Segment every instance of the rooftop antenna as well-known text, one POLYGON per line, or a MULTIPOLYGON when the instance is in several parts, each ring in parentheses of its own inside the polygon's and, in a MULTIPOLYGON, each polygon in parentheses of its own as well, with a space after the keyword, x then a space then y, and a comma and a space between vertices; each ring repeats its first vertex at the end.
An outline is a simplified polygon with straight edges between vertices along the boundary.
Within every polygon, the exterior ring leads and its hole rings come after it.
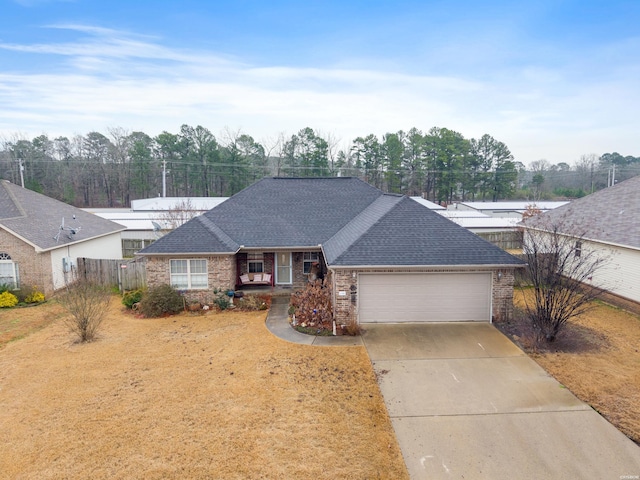
POLYGON ((151 221, 151 222, 153 226, 153 231, 154 235, 156 238, 160 238, 160 231, 162 230, 162 226, 158 223, 154 221, 151 221))
MULTIPOLYGON (((61 233, 67 231, 66 236, 67 234, 68 239, 73 240, 73 236, 77 234, 81 230, 81 226, 75 227, 65 227, 64 217, 62 217, 61 223, 57 233, 53 238, 58 242, 60 237, 61 233)), ((73 214, 73 220, 76 220, 76 216, 73 214)))

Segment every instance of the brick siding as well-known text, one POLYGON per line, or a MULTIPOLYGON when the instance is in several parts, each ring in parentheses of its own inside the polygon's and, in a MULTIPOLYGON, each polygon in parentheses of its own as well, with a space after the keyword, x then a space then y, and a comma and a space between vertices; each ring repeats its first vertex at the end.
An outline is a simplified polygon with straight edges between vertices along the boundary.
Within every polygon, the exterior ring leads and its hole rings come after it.
MULTIPOLYGON (((357 304, 357 289, 358 281, 357 276, 361 271, 349 269, 335 269, 332 277, 333 291, 334 317, 338 324, 346 324, 352 310, 357 304), (344 296, 339 295, 339 292, 345 292, 344 296), (355 279, 353 273, 355 271, 355 279)), ((511 318, 513 311, 513 293, 514 269, 507 268, 492 271, 492 278, 493 285, 492 294, 493 320, 503 320, 511 318)), ((457 273, 474 272, 486 272, 486 269, 465 270, 441 269, 436 270, 430 269, 419 270, 385 269, 368 269, 361 272, 374 273, 401 273, 405 272, 418 273, 444 273, 453 272, 457 273)))
MULTIPOLYGON (((231 255, 223 256, 204 256, 182 257, 179 258, 198 259, 207 259, 208 285, 208 289, 189 290, 184 293, 185 297, 190 301, 205 304, 212 304, 215 297, 214 289, 226 290, 235 288, 236 270, 236 264, 235 257, 231 255)), ((146 262, 147 276, 147 284, 149 288, 165 284, 170 284, 170 262, 171 258, 165 257, 148 257, 146 262)))
POLYGON ((4 230, 0 229, 0 253, 7 253, 18 267, 19 281, 21 287, 34 287, 49 297, 54 293, 53 281, 53 277, 51 269, 51 252, 36 253, 34 247, 14 236, 4 230))

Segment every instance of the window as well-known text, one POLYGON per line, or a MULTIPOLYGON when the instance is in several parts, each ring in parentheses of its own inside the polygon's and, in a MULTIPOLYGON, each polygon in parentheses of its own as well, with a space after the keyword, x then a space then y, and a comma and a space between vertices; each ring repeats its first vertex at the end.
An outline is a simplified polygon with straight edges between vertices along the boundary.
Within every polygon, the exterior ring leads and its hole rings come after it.
POLYGON ((184 260, 170 260, 170 280, 172 288, 181 289, 206 289, 208 286, 207 263, 206 259, 186 259, 184 260))
POLYGON ((122 239, 122 244, 123 258, 129 258, 134 257, 136 252, 149 245, 153 242, 153 240, 147 239, 122 239))
POLYGON ((18 288, 18 271, 17 266, 11 259, 9 254, 0 252, 0 285, 8 285, 12 289, 18 288))
POLYGON ((580 241, 576 241, 574 251, 575 257, 580 257, 582 252, 582 242, 580 241))
POLYGON ((303 257, 303 270, 304 274, 308 274, 311 270, 311 267, 314 262, 319 262, 319 253, 317 252, 304 252, 303 257))
POLYGON ((249 273, 263 273, 264 269, 264 258, 263 253, 249 253, 247 258, 248 262, 248 269, 249 273))

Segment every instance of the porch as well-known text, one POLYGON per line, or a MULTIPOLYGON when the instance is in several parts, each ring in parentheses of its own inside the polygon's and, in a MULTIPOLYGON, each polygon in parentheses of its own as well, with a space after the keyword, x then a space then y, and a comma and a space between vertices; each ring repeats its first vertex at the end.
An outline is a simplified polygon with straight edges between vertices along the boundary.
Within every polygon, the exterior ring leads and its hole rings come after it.
POLYGON ((296 289, 303 288, 309 280, 309 275, 322 274, 325 269, 321 251, 309 251, 305 252, 299 251, 246 251, 235 254, 236 268, 235 289, 244 292, 255 290, 259 292, 274 289, 279 289, 289 293, 296 289), (315 269, 321 269, 318 273, 315 269))

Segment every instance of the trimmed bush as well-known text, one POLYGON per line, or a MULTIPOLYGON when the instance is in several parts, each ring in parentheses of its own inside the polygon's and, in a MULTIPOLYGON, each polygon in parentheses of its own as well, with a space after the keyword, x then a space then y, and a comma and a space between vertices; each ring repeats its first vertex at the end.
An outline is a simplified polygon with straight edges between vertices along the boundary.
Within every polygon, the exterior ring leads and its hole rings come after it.
POLYGON ((5 291, 1 293, 0 294, 0 308, 8 308, 16 306, 18 303, 18 298, 10 292, 6 291, 5 291))
POLYGON ((125 292, 122 298, 122 304, 128 308, 132 309, 134 304, 140 302, 144 295, 144 291, 141 289, 125 292))
POLYGON ((30 304, 43 302, 45 299, 45 295, 41 292, 37 290, 34 289, 24 300, 25 303, 30 304))
POLYGON ((184 300, 178 291, 168 285, 161 285, 148 290, 143 296, 139 304, 139 310, 145 317, 154 318, 177 313, 183 310, 185 306, 184 300))

